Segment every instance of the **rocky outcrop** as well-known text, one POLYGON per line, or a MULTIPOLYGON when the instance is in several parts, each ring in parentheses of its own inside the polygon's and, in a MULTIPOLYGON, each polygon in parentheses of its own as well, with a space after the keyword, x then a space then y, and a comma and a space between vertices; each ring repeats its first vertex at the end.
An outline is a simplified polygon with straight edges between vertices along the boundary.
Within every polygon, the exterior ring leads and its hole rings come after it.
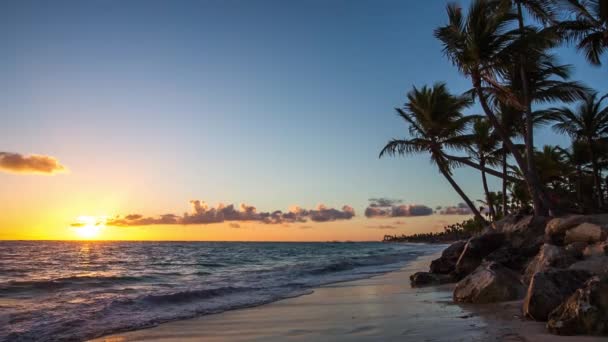
POLYGON ((569 268, 572 269, 584 270, 592 273, 596 275, 608 275, 608 256, 597 256, 599 257, 594 257, 573 263, 569 268))
POLYGON ((453 280, 451 276, 443 274, 438 274, 427 272, 417 272, 410 276, 410 282, 412 287, 419 287, 435 285, 443 284, 452 282, 453 280))
POLYGON ((568 254, 564 248, 549 244, 544 244, 541 248, 537 256, 533 258, 524 271, 523 279, 524 283, 528 284, 534 275, 538 272, 544 271, 551 267, 560 268, 564 268, 575 262, 575 258, 568 254))
POLYGON ((507 267, 513 270, 518 271, 522 271, 526 266, 529 261, 535 254, 526 253, 527 251, 526 249, 511 247, 513 246, 503 246, 486 256, 483 261, 491 262, 495 262, 507 267))
POLYGON ((605 228, 599 225, 591 223, 585 222, 575 227, 570 229, 565 232, 564 243, 569 244, 575 242, 579 242, 594 243, 606 240, 608 232, 605 228))
POLYGON ((590 334, 588 335, 608 335, 608 278, 604 277, 602 278, 595 276, 586 282, 583 288, 579 289, 563 303, 550 313, 547 325, 548 330, 552 333, 563 335, 590 334))
POLYGON ((589 245, 585 242, 579 242, 581 241, 577 242, 574 242, 567 245, 565 247, 566 252, 573 257, 577 259, 581 259, 584 255, 584 251, 587 247, 589 245))
POLYGON ((589 220, 588 216, 581 215, 573 215, 571 216, 551 219, 547 224, 545 228, 545 235, 547 242, 551 242, 552 244, 559 245, 563 244, 566 231, 585 222, 589 220))
POLYGON ((455 270, 455 274, 457 278, 461 279, 475 270, 481 263, 482 259, 499 248, 505 243, 506 237, 504 233, 490 233, 469 239, 466 244, 456 264, 455 270))
POLYGON ((603 241, 605 242, 602 242, 590 245, 586 245, 583 251, 582 250, 582 255, 586 258, 605 256, 608 255, 608 241, 603 241))
POLYGON ((432 261, 430 267, 430 272, 438 274, 448 274, 453 273, 456 267, 456 264, 467 242, 463 240, 464 241, 459 241, 452 244, 443 251, 441 257, 432 261))
POLYGON ((523 307, 523 311, 525 316, 538 321, 546 321, 550 313, 579 288, 592 276, 589 272, 582 270, 556 269, 548 269, 545 271, 536 273, 532 278, 525 297, 523 307))
POLYGON ((524 288, 520 281, 517 273, 495 262, 484 262, 473 272, 459 282, 454 290, 453 297, 454 301, 468 303, 489 303, 513 300, 522 298, 524 293, 524 288))

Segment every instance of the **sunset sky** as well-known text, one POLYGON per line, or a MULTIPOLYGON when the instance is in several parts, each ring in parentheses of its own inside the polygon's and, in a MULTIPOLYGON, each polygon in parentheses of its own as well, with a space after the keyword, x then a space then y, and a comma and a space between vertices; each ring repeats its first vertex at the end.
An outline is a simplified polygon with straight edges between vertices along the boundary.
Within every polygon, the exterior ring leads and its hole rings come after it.
MULTIPOLYGON (((425 156, 377 159, 379 151, 390 138, 406 136, 406 126, 392 110, 403 103, 410 86, 445 81, 454 93, 469 90, 469 84, 442 54, 440 43, 431 36, 434 28, 446 22, 445 1, 219 1, 98 1, 16 1, 0 3, 0 38, 4 46, 0 82, 0 239, 77 239, 81 238, 173 240, 286 240, 290 241, 379 240, 384 235, 439 230, 446 224, 464 220, 466 215, 436 213, 436 207, 456 206, 461 200, 425 156), (385 210, 369 218, 364 214, 369 205, 385 210), (97 224, 99 229, 93 236, 77 229, 97 224)), ((575 65, 574 78, 604 93, 608 88, 606 68, 591 68, 572 48, 557 50, 560 61, 575 65)), ((483 198, 479 172, 463 169, 455 171, 456 179, 473 200, 483 198)), ((538 133, 536 145, 569 143, 545 128, 538 133)), ((492 178, 490 185, 498 191, 498 181, 492 178)))

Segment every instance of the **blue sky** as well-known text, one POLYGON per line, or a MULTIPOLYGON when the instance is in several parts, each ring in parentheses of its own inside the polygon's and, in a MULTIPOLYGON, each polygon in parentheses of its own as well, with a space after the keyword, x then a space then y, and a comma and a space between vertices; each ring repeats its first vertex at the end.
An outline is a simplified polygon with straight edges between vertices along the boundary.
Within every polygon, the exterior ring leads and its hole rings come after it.
MULTIPOLYGON (((64 187, 78 188, 89 201, 97 198, 101 188, 126 194, 133 209, 150 208, 186 209, 188 199, 199 198, 212 202, 252 202, 263 208, 284 208, 293 203, 309 207, 321 202, 336 206, 351 204, 360 215, 370 197, 384 196, 432 206, 453 204, 461 201, 425 156, 378 160, 378 153, 389 138, 404 136, 406 125, 395 116, 393 108, 402 104, 410 86, 445 81, 453 92, 467 91, 469 84, 442 54, 440 43, 432 36, 433 29, 447 21, 443 1, 99 1, 5 1, 0 4, 0 36, 5 46, 0 72, 1 103, 0 150, 57 156, 72 172, 46 189, 57 199, 64 187)), ((572 48, 557 50, 561 61, 576 65, 574 78, 604 92, 608 89, 607 68, 590 68, 572 48)), ((482 191, 478 173, 465 169, 455 172, 458 181, 472 198, 481 198, 482 191)), ((0 185, 14 189, 39 189, 43 181, 0 175, 0 185)), ((537 145, 568 142, 546 130, 538 133, 537 145)))

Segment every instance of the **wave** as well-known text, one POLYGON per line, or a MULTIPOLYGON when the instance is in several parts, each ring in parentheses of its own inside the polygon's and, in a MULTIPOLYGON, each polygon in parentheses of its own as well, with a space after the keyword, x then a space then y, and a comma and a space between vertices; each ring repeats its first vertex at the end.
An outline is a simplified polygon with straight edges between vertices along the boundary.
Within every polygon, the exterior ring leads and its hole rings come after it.
POLYGON ((50 291, 72 286, 83 286, 88 285, 92 287, 112 286, 110 285, 138 282, 151 278, 149 277, 121 276, 71 276, 62 278, 25 281, 10 281, 4 284, 0 285, 0 294, 37 290, 46 290, 50 291))

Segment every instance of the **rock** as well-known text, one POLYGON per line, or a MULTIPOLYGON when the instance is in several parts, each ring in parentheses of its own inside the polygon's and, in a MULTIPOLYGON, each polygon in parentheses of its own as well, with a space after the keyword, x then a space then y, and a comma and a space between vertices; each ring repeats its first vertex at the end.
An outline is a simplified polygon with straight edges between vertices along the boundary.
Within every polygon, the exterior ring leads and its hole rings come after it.
POLYGON ((454 272, 457 262, 467 242, 463 240, 464 241, 459 241, 452 244, 443 251, 441 257, 432 261, 430 267, 430 272, 438 274, 449 274, 454 272))
POLYGON ((585 270, 592 273, 596 275, 608 275, 608 256, 597 256, 599 257, 594 257, 573 263, 569 268, 572 269, 585 270))
POLYGON ((537 256, 529 263, 524 272, 523 279, 524 283, 528 284, 534 275, 535 273, 546 270, 551 267, 560 268, 566 268, 577 260, 567 253, 564 248, 545 243, 541 248, 537 256))
POLYGON ((608 242, 601 242, 594 244, 590 245, 586 245, 586 246, 582 252, 582 254, 585 258, 596 257, 607 255, 608 255, 608 242))
POLYGON ((460 279, 469 274, 481 264, 483 258, 502 246, 504 244, 506 237, 504 233, 489 233, 469 239, 464 248, 456 264, 455 272, 456 276, 460 279))
POLYGON ((576 226, 566 231, 564 241, 567 244, 575 242, 580 242, 593 243, 606 240, 607 235, 608 233, 606 229, 596 224, 586 222, 576 226))
POLYGON ((586 282, 593 274, 583 270, 557 269, 548 269, 545 271, 536 273, 531 280, 526 296, 524 300, 523 309, 524 315, 538 321, 546 321, 549 314, 586 282))
POLYGON ((551 220, 546 224, 545 231, 546 241, 556 245, 562 245, 566 231, 569 229, 579 225, 589 220, 589 216, 579 215, 574 215, 560 218, 555 218, 551 220))
POLYGON ((584 287, 577 290, 563 303, 550 313, 547 325, 548 330, 552 333, 560 335, 574 335, 578 334, 599 335, 608 335, 608 278, 595 276, 590 279, 585 283, 584 287))
POLYGON ((565 251, 570 255, 575 258, 578 259, 582 258, 584 255, 584 251, 587 247, 589 245, 585 242, 578 241, 569 244, 565 247, 565 251))
POLYGON ((491 253, 482 260, 484 261, 495 262, 514 270, 520 271, 524 269, 526 265, 529 261, 533 254, 527 253, 526 249, 512 247, 510 246, 503 246, 491 253))
POLYGON ((517 273, 497 263, 491 262, 485 262, 478 267, 475 271, 463 279, 457 284, 453 294, 453 298, 455 302, 477 303, 488 303, 513 300, 522 298, 524 294, 524 289, 520 281, 517 273))
POLYGON ((419 287, 424 286, 437 285, 452 282, 452 278, 448 275, 442 274, 436 274, 428 272, 417 272, 410 276, 410 282, 412 287, 419 287))

